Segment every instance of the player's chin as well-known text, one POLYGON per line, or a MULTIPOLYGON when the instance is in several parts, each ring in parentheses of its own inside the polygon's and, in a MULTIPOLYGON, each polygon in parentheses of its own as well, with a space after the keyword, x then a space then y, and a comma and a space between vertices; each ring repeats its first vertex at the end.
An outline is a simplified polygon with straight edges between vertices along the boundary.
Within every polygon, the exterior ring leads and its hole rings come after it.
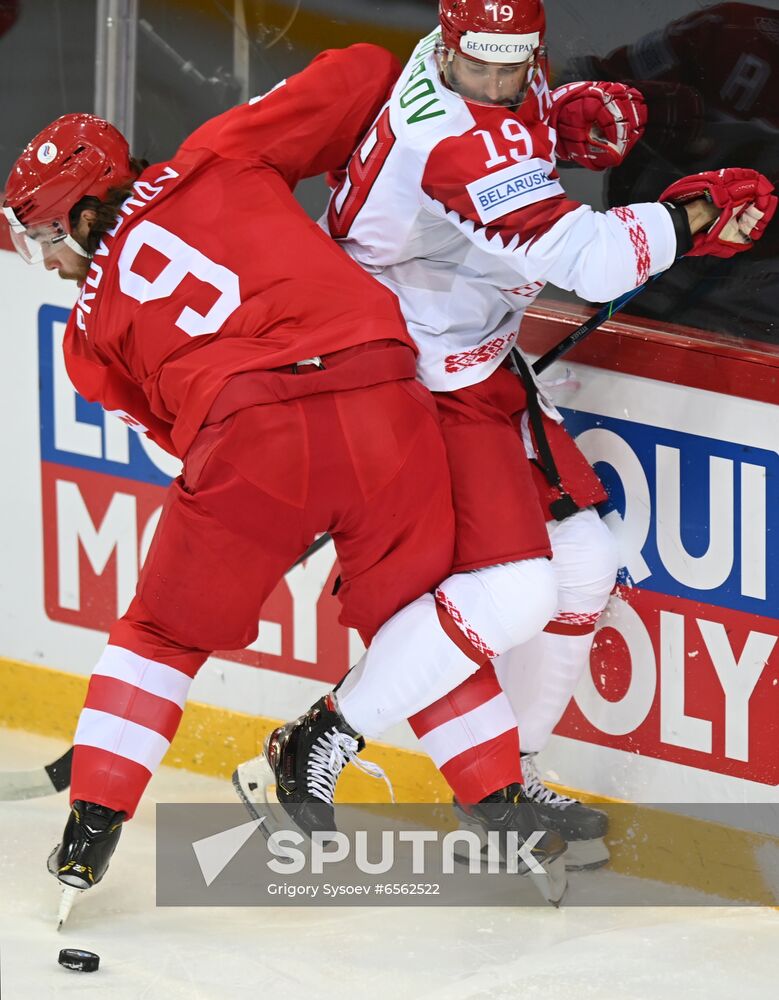
POLYGON ((83 286, 86 276, 85 274, 73 272, 65 269, 58 269, 58 275, 62 280, 71 281, 76 281, 79 287, 83 286))
POLYGON ((481 96, 466 97, 469 102, 488 108, 509 109, 517 108, 518 104, 517 100, 507 99, 493 99, 481 96))
POLYGON ((486 99, 481 102, 499 108, 512 109, 517 108, 520 102, 517 97, 511 98, 486 99))

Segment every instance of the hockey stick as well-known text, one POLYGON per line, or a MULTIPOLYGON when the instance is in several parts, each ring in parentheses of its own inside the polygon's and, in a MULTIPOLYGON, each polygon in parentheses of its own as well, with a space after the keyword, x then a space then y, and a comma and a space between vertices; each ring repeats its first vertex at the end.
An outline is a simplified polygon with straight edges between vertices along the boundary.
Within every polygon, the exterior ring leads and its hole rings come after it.
MULTIPOLYGON (((13 772, 0 772, 0 801, 15 801, 45 796, 63 791, 70 786, 73 749, 72 745, 61 757, 49 764, 35 769, 13 772)), ((290 568, 294 569, 321 549, 331 540, 329 534, 322 534, 290 568)))
POLYGON ((50 764, 36 769, 16 772, 0 772, 0 801, 13 801, 45 796, 62 791, 68 787, 70 783, 73 748, 71 746, 63 755, 50 764))
POLYGON ((571 350, 587 336, 611 318, 646 288, 650 282, 646 282, 605 305, 588 320, 572 332, 533 363, 532 367, 535 374, 539 375, 560 358, 571 350))

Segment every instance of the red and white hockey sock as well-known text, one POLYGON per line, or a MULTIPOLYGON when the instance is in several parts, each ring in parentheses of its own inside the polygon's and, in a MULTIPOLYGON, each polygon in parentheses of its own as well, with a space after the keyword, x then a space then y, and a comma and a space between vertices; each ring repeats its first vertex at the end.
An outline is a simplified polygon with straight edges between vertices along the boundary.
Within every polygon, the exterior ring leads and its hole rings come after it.
POLYGON ((500 686, 491 662, 487 661, 465 682, 431 706, 409 719, 410 723, 422 746, 444 776, 459 801, 466 804, 476 803, 495 791, 521 779, 517 723, 510 703, 500 686))
POLYGON ((107 646, 93 672, 75 736, 71 788, 71 802, 78 799, 100 804, 132 816, 152 774, 156 771, 178 728, 192 680, 206 658, 204 653, 171 645, 165 650, 163 641, 124 619, 114 627, 107 646))

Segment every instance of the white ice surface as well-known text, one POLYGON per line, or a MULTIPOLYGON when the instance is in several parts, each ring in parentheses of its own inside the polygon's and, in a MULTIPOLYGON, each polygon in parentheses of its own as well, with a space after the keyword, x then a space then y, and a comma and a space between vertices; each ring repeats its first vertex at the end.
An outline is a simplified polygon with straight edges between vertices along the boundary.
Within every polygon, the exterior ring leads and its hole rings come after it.
MULTIPOLYGON (((66 795, 0 805, 0 997, 4 1000, 99 997, 106 1000, 231 1000, 304 996, 317 1000, 509 1000, 698 1000, 756 1000, 776 996, 779 979, 779 911, 731 907, 533 908, 517 909, 391 908, 157 909, 154 898, 154 801, 234 801, 230 783, 165 769, 155 779, 135 820, 127 827, 106 880, 79 900, 63 932, 54 930, 59 891, 43 862, 62 831, 67 811, 66 795), (94 975, 67 972, 55 961, 62 946, 96 951, 101 957, 101 970, 94 975)), ((55 758, 64 749, 58 742, 0 729, 0 769, 32 767, 55 758)))

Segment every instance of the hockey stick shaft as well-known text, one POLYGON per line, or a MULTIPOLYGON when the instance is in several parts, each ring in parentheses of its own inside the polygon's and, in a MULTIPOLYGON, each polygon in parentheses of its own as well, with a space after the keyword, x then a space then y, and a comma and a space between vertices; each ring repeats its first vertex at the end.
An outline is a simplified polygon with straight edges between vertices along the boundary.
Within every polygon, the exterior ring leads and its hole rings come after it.
POLYGON ((535 361, 532 367, 535 374, 539 375, 604 323, 610 319, 647 287, 648 282, 628 292, 604 306, 584 323, 535 361))

